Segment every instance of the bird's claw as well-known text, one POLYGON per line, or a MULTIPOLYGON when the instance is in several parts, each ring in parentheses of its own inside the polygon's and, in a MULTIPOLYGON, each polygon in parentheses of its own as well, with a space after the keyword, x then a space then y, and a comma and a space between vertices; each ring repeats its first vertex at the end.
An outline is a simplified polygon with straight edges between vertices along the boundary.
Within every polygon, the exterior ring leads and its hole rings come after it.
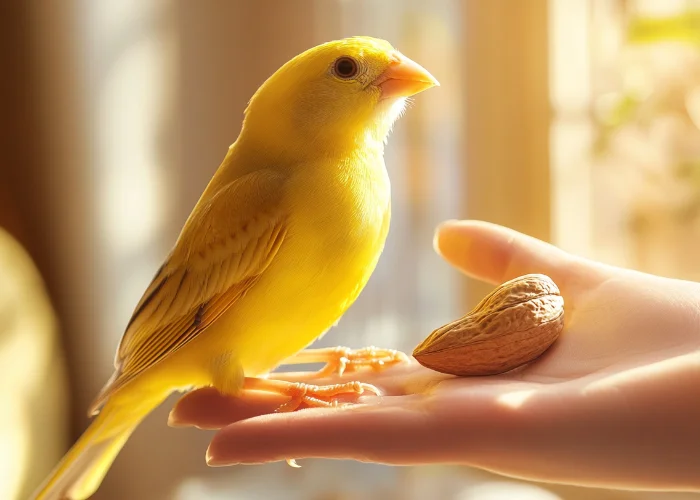
MULTIPOLYGON (((370 384, 358 382, 349 382, 349 383, 324 386, 319 386, 302 383, 294 383, 289 386, 287 393, 291 396, 290 400, 275 410, 279 413, 296 411, 303 403, 310 407, 321 408, 337 407, 349 405, 349 403, 342 403, 332 398, 342 394, 362 394, 365 392, 371 392, 376 395, 380 395, 379 389, 370 384)), ((289 466, 297 468, 301 467, 294 458, 285 460, 289 466)))
POLYGON ((276 409, 277 413, 292 412, 296 410, 303 404, 313 408, 323 408, 344 406, 349 403, 342 403, 334 399, 335 396, 346 394, 362 394, 365 392, 371 392, 376 395, 380 395, 379 389, 370 384, 354 381, 348 383, 320 386, 301 383, 291 383, 286 392, 290 396, 290 400, 276 409))
POLYGON ((407 355, 397 350, 379 348, 371 346, 355 350, 345 347, 340 346, 332 349, 328 352, 329 359, 324 367, 316 373, 319 378, 332 375, 336 375, 340 376, 346 373, 351 373, 362 367, 368 367, 377 372, 394 365, 410 361, 407 355))

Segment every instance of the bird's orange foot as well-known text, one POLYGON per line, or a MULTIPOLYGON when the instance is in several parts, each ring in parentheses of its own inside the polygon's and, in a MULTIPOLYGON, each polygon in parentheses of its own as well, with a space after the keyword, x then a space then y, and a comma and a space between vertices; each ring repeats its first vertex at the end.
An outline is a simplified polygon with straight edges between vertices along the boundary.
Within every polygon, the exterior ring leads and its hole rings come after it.
MULTIPOLYGON (((290 399, 275 410, 279 413, 296 411, 302 405, 319 408, 337 407, 347 404, 339 402, 335 397, 350 394, 359 395, 368 392, 380 395, 380 390, 373 385, 354 381, 346 383, 322 386, 260 378, 245 378, 244 389, 270 392, 287 395, 290 399)), ((300 467, 294 459, 286 459, 289 466, 300 467)))
POLYGON ((319 408, 340 406, 344 404, 337 400, 336 396, 349 395, 358 395, 369 392, 380 396, 380 390, 373 385, 355 381, 339 384, 321 386, 287 381, 256 378, 245 378, 244 389, 271 392, 289 396, 290 400, 280 406, 275 412, 293 412, 303 405, 319 408))
POLYGON ((341 403, 334 397, 345 394, 354 394, 359 395, 365 392, 371 392, 376 395, 380 395, 380 391, 374 386, 370 384, 355 381, 347 383, 322 386, 312 385, 301 383, 294 383, 289 387, 288 392, 291 397, 290 401, 280 406, 275 412, 287 412, 294 411, 304 404, 310 407, 334 407, 343 405, 349 403, 341 403))
POLYGON ((294 364, 326 362, 325 366, 315 374, 317 378, 321 378, 332 375, 341 375, 353 372, 360 368, 365 367, 371 368, 376 372, 397 364, 408 362, 410 358, 405 354, 396 350, 379 348, 372 346, 355 350, 345 347, 339 346, 330 348, 308 349, 300 352, 288 360, 283 364, 294 364))

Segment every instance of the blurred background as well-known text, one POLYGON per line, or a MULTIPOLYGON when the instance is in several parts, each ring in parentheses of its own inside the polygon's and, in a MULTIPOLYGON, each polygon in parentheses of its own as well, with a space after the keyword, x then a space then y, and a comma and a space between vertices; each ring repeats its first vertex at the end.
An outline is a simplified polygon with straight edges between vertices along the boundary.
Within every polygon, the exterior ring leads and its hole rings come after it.
MULTIPOLYGON (((343 0, 251 1, 119 0, 11 0, 0 3, 0 152, 0 499, 26 498, 87 424, 86 406, 111 373, 114 352, 130 314, 200 194, 238 132, 245 103, 264 79, 291 57, 315 44, 361 33, 384 38, 430 70, 443 85, 418 97, 391 137, 386 155, 393 186, 393 221, 386 251, 366 291, 339 325, 319 345, 376 345, 409 351, 433 329, 462 315, 490 290, 487 286, 462 278, 432 252, 434 225, 447 218, 477 218, 504 224, 585 256, 670 277, 700 280, 700 28, 700 2, 685 0, 343 0)), ((302 470, 284 464, 209 470, 203 460, 210 433, 168 428, 165 424, 172 398, 140 426, 117 460, 95 499, 289 499, 296 500, 385 499, 526 500, 577 499, 698 499, 698 495, 604 491, 519 482, 463 467, 386 467, 340 461, 304 460, 302 470)))

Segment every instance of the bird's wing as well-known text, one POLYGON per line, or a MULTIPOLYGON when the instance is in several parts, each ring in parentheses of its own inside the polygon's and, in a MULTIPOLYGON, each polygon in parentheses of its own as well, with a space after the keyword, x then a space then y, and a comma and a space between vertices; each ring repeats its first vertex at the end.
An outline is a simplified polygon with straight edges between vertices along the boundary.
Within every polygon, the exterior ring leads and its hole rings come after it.
POLYGON ((115 359, 115 374, 102 391, 92 406, 92 413, 113 393, 143 371, 184 346, 215 321, 252 287, 273 260, 286 235, 286 217, 281 204, 284 180, 282 176, 271 171, 261 170, 246 175, 225 186, 193 213, 185 226, 175 247, 152 281, 137 306, 124 334, 115 359))

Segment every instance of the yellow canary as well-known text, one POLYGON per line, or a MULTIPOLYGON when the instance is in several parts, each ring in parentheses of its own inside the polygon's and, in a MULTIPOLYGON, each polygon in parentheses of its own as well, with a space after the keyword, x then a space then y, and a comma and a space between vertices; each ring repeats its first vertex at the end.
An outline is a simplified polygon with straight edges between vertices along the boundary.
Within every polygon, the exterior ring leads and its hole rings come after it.
MULTIPOLYGON (((312 396, 320 402, 334 393, 282 382, 259 378, 302 350, 333 326, 359 295, 373 271, 383 249, 390 221, 390 185, 383 158, 385 141, 396 119, 402 114, 407 97, 439 84, 426 70, 394 49, 387 41, 366 37, 354 37, 318 45, 291 59, 262 84, 249 102, 239 135, 191 213, 174 246, 137 305, 116 354, 115 372, 90 408, 97 417, 69 451, 36 494, 37 499, 86 499, 96 491, 116 456, 138 424, 171 393, 211 385, 224 394, 235 395, 246 389, 281 391, 297 401, 312 396)), ((358 391, 357 383, 344 390, 358 391)))

